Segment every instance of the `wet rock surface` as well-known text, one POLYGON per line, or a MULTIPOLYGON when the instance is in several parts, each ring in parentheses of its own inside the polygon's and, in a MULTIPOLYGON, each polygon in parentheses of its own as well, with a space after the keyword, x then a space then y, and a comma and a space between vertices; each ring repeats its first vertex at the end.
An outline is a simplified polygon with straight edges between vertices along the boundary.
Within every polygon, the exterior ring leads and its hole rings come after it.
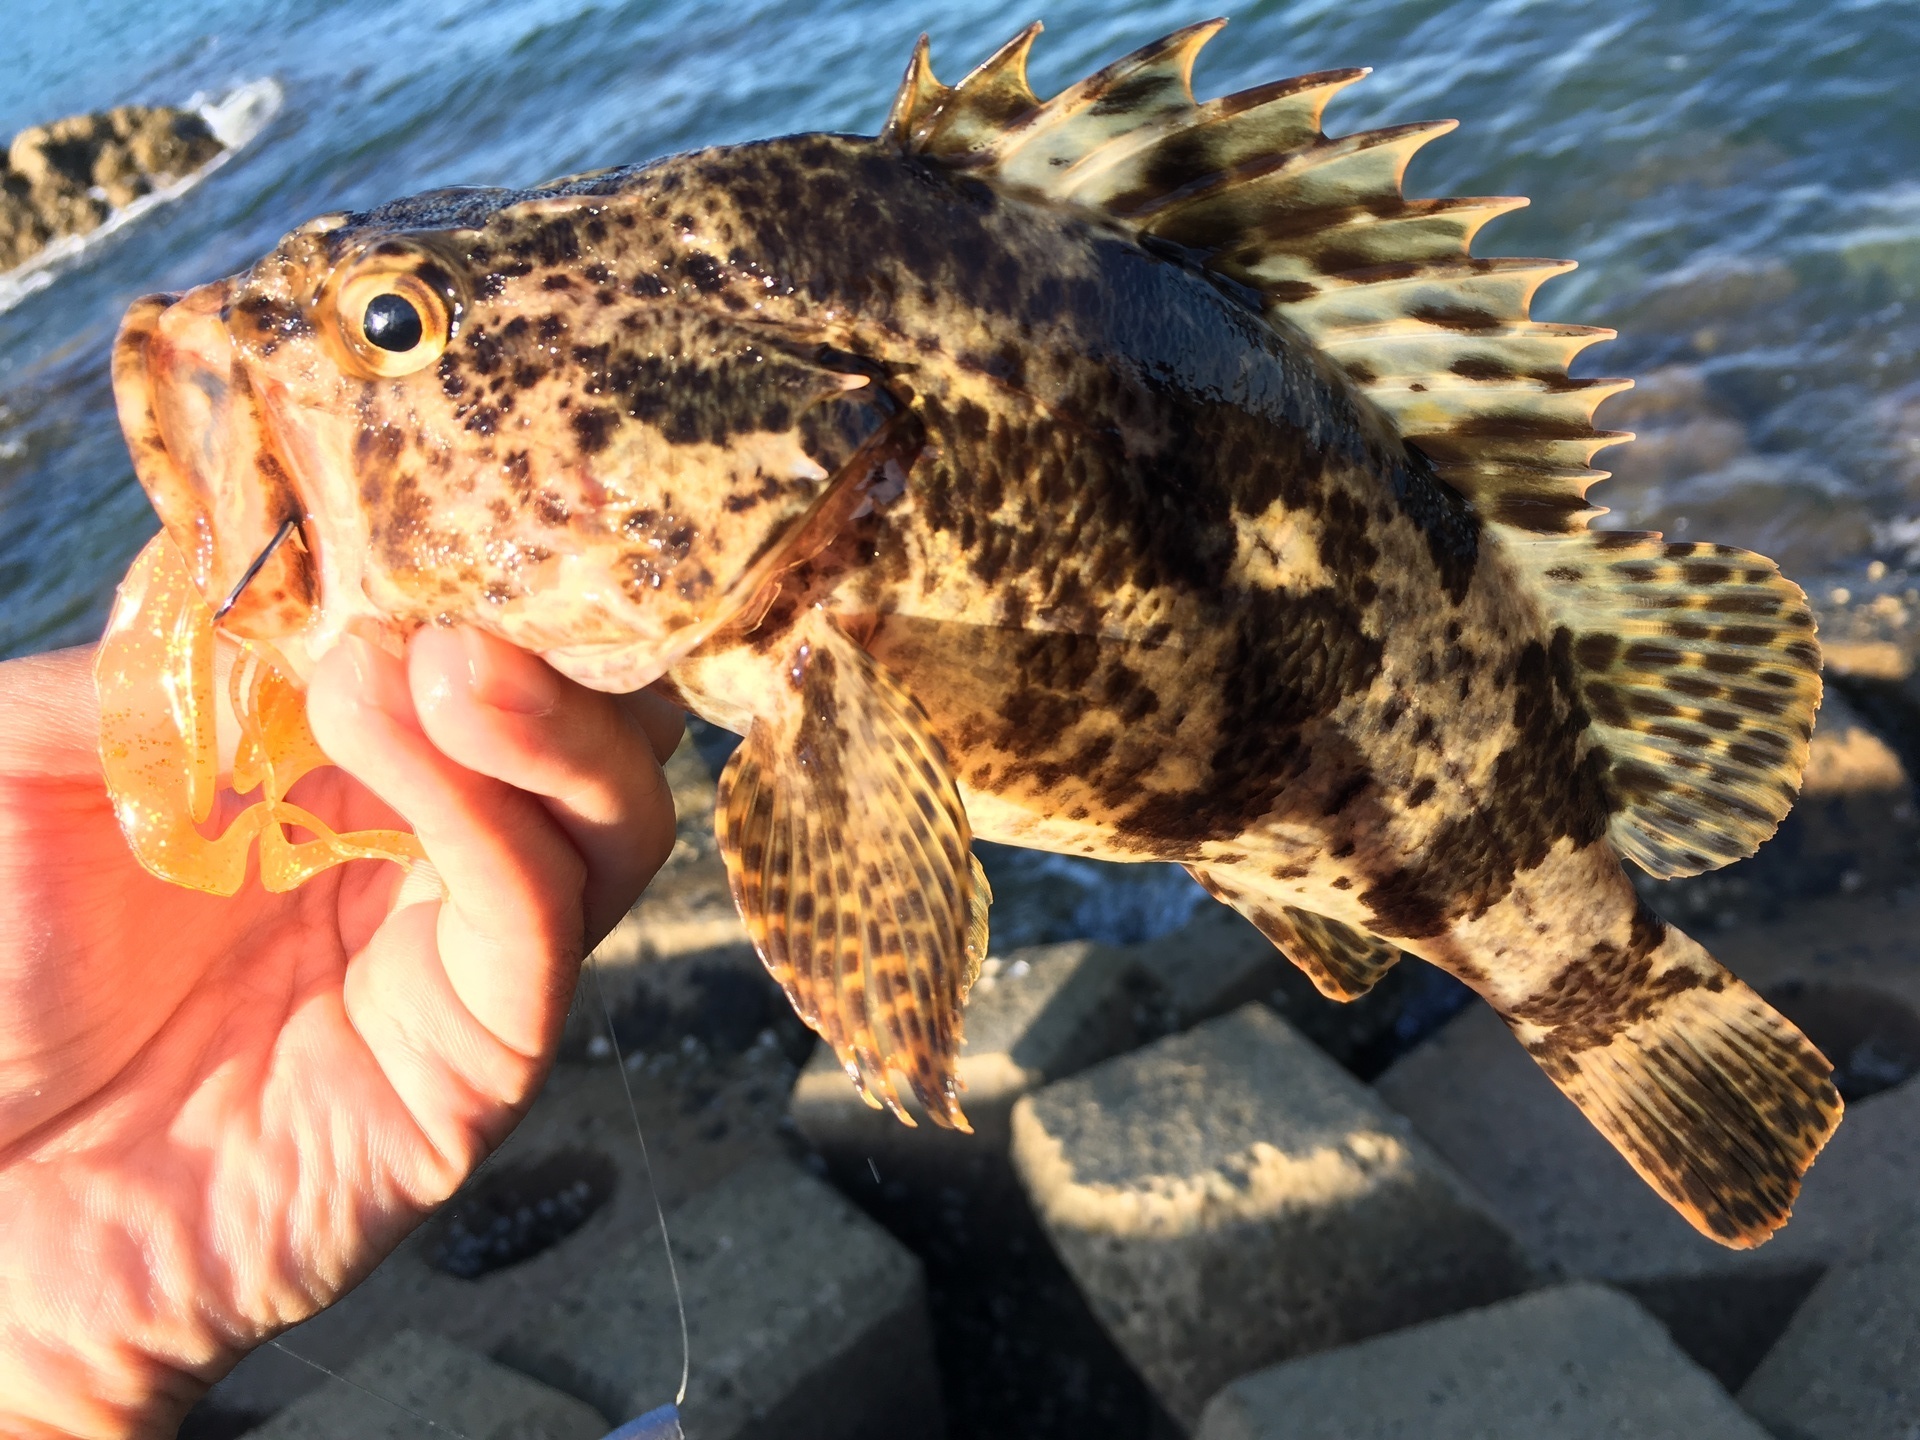
POLYGON ((458 1200, 443 1208, 428 1227, 425 1260, 434 1268, 463 1279, 476 1279, 495 1270, 529 1259, 565 1239, 610 1197, 618 1169, 606 1155, 594 1150, 566 1149, 494 1166, 479 1182, 466 1186, 458 1200))
POLYGON ((224 149, 199 113, 174 107, 129 105, 102 112, 72 116, 23 130, 12 138, 0 176, 0 272, 25 263, 57 239, 88 234, 103 225, 113 211, 126 208, 144 195, 193 173, 224 149))

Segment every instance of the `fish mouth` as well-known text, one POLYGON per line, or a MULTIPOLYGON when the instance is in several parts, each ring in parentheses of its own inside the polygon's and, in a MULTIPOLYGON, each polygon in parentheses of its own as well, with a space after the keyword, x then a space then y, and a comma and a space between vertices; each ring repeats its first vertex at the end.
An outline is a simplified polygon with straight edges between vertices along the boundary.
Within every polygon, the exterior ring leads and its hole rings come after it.
POLYGON ((231 279, 199 287, 183 296, 153 295, 134 302, 123 322, 113 350, 112 375, 117 409, 138 479, 187 563, 200 594, 214 607, 233 601, 221 621, 222 629, 248 638, 269 639, 301 629, 314 615, 314 571, 298 530, 303 508, 272 443, 244 363, 225 322, 235 284, 231 279), (289 521, 296 522, 292 537, 275 547, 235 597, 235 589, 289 521))

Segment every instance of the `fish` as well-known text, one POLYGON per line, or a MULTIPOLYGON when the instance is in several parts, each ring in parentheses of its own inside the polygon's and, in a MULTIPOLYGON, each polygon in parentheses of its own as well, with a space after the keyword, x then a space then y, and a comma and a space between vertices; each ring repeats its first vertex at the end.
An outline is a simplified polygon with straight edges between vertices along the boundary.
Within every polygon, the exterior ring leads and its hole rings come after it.
POLYGON ((478 625, 602 691, 652 686, 744 739, 720 775, 715 824, 737 906, 764 964, 870 1105, 967 1130, 955 1075, 965 1000, 987 950, 989 893, 973 837, 1120 862, 1177 861, 1337 1001, 1360 997, 1407 952, 1463 980, 1649 1185, 1705 1236, 1744 1249, 1776 1232, 1843 1110, 1826 1060, 1792 1024, 1638 896, 1626 864, 1659 878, 1700 873, 1753 853, 1795 801, 1821 691, 1815 623, 1802 591, 1758 554, 1592 525, 1597 452, 1632 437, 1595 427, 1596 407, 1631 381, 1570 377, 1573 360, 1612 331, 1530 318, 1532 295, 1572 261, 1475 255, 1476 233, 1521 198, 1406 198, 1406 163, 1452 121, 1326 135, 1324 106, 1367 72, 1331 69, 1201 101, 1191 70, 1217 19, 1176 31, 1043 100, 1026 80, 1034 25, 952 86, 936 80, 923 36, 878 136, 801 134, 570 176, 528 189, 452 188, 306 222, 242 275, 132 305, 114 348, 115 399, 136 470, 163 523, 124 587, 100 655, 104 757, 131 844, 156 873, 230 893, 258 839, 262 883, 288 887, 342 859, 417 855, 406 834, 338 835, 284 797, 324 757, 305 730, 299 695, 316 658, 350 630, 394 644, 426 624, 478 625), (259 803, 210 840, 212 656, 237 653, 231 685, 259 803))

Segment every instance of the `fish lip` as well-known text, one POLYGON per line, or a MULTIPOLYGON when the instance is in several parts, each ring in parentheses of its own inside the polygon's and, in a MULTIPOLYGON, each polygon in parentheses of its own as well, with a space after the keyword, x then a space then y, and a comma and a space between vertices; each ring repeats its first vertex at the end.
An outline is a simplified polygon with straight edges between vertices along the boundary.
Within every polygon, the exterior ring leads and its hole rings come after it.
POLYGON ((205 595, 211 582, 213 555, 211 515, 168 448, 158 420, 151 348, 162 316, 182 297, 162 292, 140 297, 126 311, 112 348, 111 376, 116 408, 136 476, 189 567, 197 587, 205 595))
MULTIPOLYGON (((112 375, 116 406, 137 476, 167 531, 185 558, 196 587, 211 606, 223 603, 284 521, 305 519, 285 468, 273 445, 244 362, 226 323, 236 283, 225 279, 180 295, 143 296, 129 308, 113 346, 112 375)), ((312 606, 312 579, 303 544, 282 545, 223 619, 223 629, 260 639, 288 632, 312 606)))

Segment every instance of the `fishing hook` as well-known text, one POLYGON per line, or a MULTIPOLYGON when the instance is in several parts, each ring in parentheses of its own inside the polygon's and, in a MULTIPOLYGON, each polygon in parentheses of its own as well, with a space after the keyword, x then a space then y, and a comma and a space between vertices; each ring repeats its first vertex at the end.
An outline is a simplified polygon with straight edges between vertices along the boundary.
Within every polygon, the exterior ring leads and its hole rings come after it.
POLYGON ((296 529, 298 522, 296 518, 290 517, 284 520, 263 549, 251 562, 214 613, 213 619, 216 624, 235 606, 243 592, 279 547, 296 529))

